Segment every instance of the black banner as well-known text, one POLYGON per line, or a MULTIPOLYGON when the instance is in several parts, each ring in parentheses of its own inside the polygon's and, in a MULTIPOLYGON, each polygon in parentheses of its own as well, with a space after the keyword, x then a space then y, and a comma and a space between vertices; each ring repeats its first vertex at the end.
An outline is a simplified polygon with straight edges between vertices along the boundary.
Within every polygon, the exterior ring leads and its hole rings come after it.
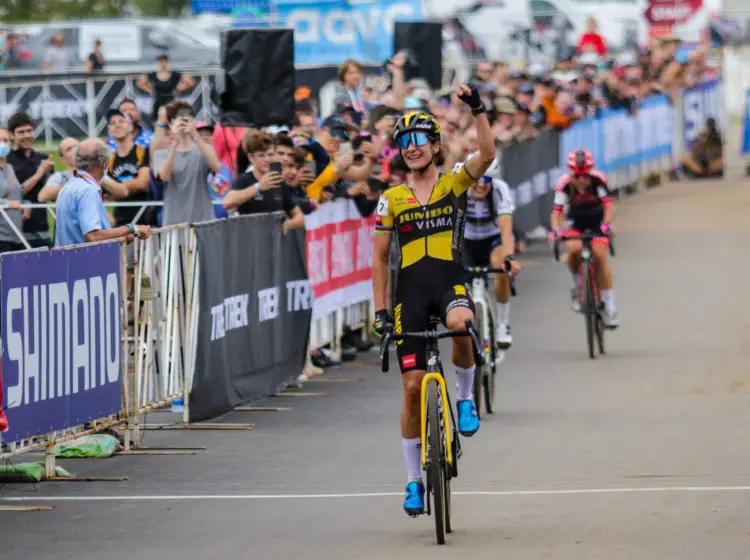
MULTIPOLYGON (((49 137, 56 140, 68 136, 79 138, 90 136, 98 137, 107 135, 106 116, 109 109, 116 106, 125 97, 133 97, 142 115, 143 125, 153 129, 152 119, 153 99, 134 87, 139 74, 106 73, 86 74, 64 74, 48 73, 33 76, 0 72, 0 123, 5 123, 16 111, 26 111, 36 124, 36 135, 42 138, 49 137)), ((180 70, 195 79, 196 87, 184 96, 194 106, 200 120, 215 122, 219 117, 218 100, 215 90, 215 71, 200 71, 180 70)), ((322 88, 336 79, 337 67, 333 66, 295 68, 294 75, 295 87, 307 86, 316 100, 322 88)), ((285 103, 292 107, 292 89, 286 95, 285 103)), ((376 67, 366 67, 364 72, 371 73, 376 71, 376 67)))
POLYGON ((560 174, 560 133, 555 130, 547 130, 542 132, 538 138, 503 148, 501 164, 503 178, 514 192, 516 208, 513 218, 515 229, 526 234, 541 226, 549 229, 556 181, 560 174))
POLYGON ((241 403, 272 394, 300 374, 304 363, 312 311, 312 289, 307 277, 304 229, 282 235, 280 214, 263 214, 196 225, 200 271, 200 308, 195 375, 190 397, 190 422, 196 422, 222 415, 241 403))

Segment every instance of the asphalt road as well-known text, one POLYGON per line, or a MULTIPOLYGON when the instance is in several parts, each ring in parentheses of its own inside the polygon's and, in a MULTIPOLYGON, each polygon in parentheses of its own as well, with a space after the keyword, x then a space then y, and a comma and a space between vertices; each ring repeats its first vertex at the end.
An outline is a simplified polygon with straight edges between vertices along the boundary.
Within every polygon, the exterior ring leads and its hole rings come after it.
POLYGON ((498 414, 485 420, 477 436, 464 442, 464 459, 454 487, 454 531, 443 548, 436 545, 432 518, 408 519, 401 511, 404 470, 398 427, 401 385, 398 374, 381 375, 374 365, 353 366, 326 376, 360 376, 362 382, 306 384, 304 391, 328 393, 320 396, 275 398, 268 402, 292 410, 233 414, 227 421, 255 423, 253 431, 147 432, 145 445, 206 445, 207 451, 193 456, 121 456, 108 460, 63 461, 63 465, 79 475, 128 476, 128 481, 47 483, 39 486, 6 486, 0 490, 0 505, 50 504, 52 512, 0 513, 0 556, 4 559, 114 560, 138 558, 347 559, 433 558, 512 559, 645 559, 746 560, 750 546, 750 413, 750 300, 747 296, 750 188, 739 182, 675 184, 640 194, 618 206, 616 284, 622 327, 608 338, 610 354, 594 362, 587 360, 582 320, 568 310, 569 275, 540 249, 528 257, 512 312, 515 344, 502 367, 498 414))

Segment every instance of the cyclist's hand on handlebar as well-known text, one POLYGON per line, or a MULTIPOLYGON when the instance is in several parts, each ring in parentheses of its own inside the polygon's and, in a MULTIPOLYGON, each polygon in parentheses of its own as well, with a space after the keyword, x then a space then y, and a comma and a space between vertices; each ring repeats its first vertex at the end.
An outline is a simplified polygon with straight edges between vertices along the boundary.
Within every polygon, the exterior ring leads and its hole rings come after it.
POLYGON ((505 262, 509 263, 510 267, 508 271, 511 276, 517 276, 521 269, 520 264, 514 259, 510 257, 506 257, 505 262))
POLYGON ((600 227, 600 231, 604 234, 607 235, 611 235, 613 232, 612 224, 602 223, 600 227))
POLYGON ((386 332, 392 328, 393 324, 393 320, 387 310, 383 309, 375 312, 374 330, 377 335, 382 337, 386 332))
POLYGON ((563 236, 563 234, 562 230, 556 229, 552 229, 548 234, 548 241, 551 245, 552 244, 556 241, 563 236))

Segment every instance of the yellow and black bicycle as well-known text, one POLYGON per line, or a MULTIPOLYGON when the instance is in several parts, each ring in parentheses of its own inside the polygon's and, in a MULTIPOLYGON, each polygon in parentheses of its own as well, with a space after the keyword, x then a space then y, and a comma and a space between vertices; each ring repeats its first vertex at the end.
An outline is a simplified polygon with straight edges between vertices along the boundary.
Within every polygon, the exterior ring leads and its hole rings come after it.
POLYGON ((389 358, 388 347, 391 342, 412 338, 420 338, 426 341, 426 372, 421 385, 421 463, 426 474, 425 495, 426 514, 434 516, 438 544, 445 544, 445 534, 451 532, 451 502, 450 481, 458 475, 458 460, 462 455, 456 419, 447 389, 439 354, 438 341, 444 338, 462 337, 469 336, 472 341, 477 368, 480 369, 484 362, 479 350, 480 346, 477 333, 469 320, 466 324, 466 330, 458 331, 438 331, 437 327, 440 321, 436 318, 432 318, 433 329, 421 332, 395 333, 389 330, 383 336, 381 342, 381 352, 382 372, 389 371, 389 358), (446 422, 446 416, 450 416, 450 423, 446 422))

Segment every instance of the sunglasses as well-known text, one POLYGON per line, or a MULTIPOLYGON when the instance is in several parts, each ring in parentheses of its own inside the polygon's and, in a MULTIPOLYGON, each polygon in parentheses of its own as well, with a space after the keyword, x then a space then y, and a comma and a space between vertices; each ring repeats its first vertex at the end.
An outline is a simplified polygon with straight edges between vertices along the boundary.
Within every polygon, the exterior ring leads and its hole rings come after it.
POLYGON ((410 132, 405 134, 404 134, 397 139, 397 144, 400 149, 405 149, 409 147, 409 145, 413 145, 417 147, 427 145, 430 141, 430 140, 427 134, 418 132, 410 132))
POLYGON ((349 139, 348 133, 344 130, 338 129, 330 129, 330 134, 335 137, 344 140, 348 141, 349 139))

